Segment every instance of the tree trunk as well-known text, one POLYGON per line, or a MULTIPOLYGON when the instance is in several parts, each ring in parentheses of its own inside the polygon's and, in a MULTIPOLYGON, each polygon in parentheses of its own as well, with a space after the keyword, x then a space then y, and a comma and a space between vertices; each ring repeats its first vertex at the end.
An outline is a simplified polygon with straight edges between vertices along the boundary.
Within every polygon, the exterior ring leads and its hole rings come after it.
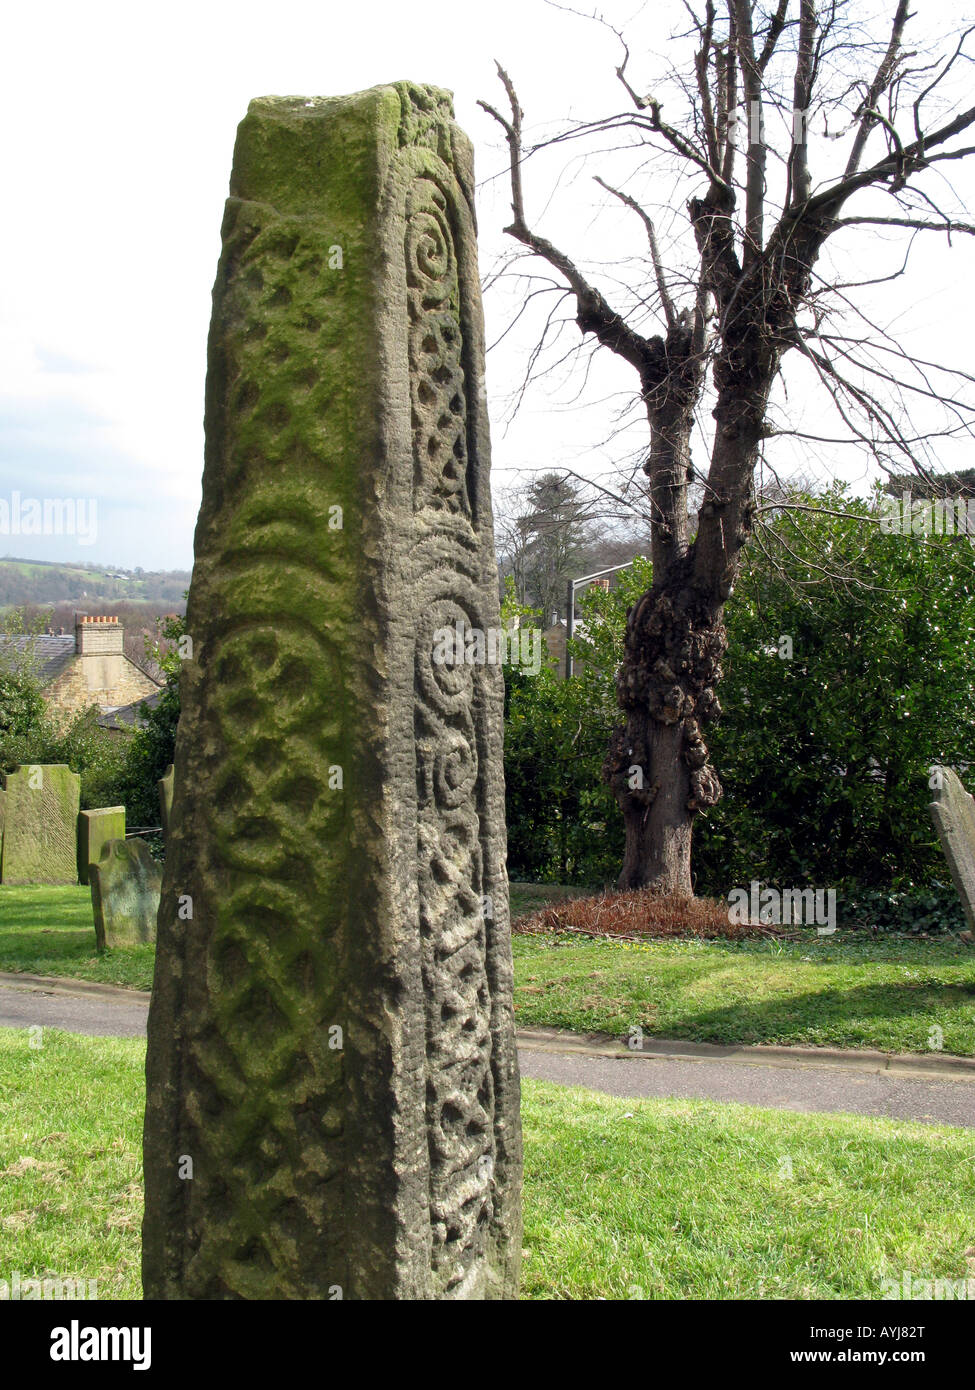
POLYGON ((692 584, 693 550, 673 565, 662 583, 651 588, 628 613, 624 658, 617 680, 619 701, 627 722, 615 731, 603 771, 620 804, 626 831, 626 850, 618 885, 621 890, 648 886, 661 893, 692 896, 691 847, 693 821, 700 810, 716 803, 722 791, 702 736, 702 726, 721 711, 714 688, 721 675, 721 659, 727 645, 721 605, 700 596, 692 584))
POLYGON ((679 377, 672 370, 654 393, 646 390, 653 443, 650 463, 652 496, 662 502, 653 510, 653 586, 628 613, 623 662, 617 678, 618 700, 627 722, 614 733, 603 771, 620 804, 626 831, 625 857, 618 888, 649 887, 661 894, 693 895, 690 860, 693 823, 699 812, 717 803, 723 792, 701 731, 721 711, 715 689, 722 676, 721 661, 728 643, 722 613, 739 568, 741 550, 753 525, 754 473, 770 387, 779 361, 774 344, 747 319, 725 323, 724 342, 713 369, 718 396, 713 414, 717 424, 705 499, 699 513, 697 534, 691 546, 686 544, 687 531, 667 513, 667 486, 678 512, 685 504, 671 484, 689 473, 690 426, 696 398, 692 350, 679 377))
POLYGON ((693 895, 690 858, 692 817, 686 806, 690 797, 689 770, 682 761, 683 731, 680 725, 669 726, 647 721, 649 726, 646 730, 644 745, 648 750, 649 784, 658 789, 652 799, 647 801, 631 793, 620 797, 626 835, 624 860, 617 886, 622 889, 637 888, 650 884, 662 891, 693 895))

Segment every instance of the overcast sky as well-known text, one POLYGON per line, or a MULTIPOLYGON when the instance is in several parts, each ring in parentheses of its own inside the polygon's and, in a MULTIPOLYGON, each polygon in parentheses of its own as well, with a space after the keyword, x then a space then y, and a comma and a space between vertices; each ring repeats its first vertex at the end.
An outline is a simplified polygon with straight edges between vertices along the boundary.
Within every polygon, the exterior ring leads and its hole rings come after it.
MULTIPOLYGON (((492 59, 501 58, 517 82, 531 137, 567 118, 621 109, 621 93, 613 71, 620 57, 612 36, 535 0, 434 4, 284 0, 174 0, 166 6, 89 0, 82 4, 38 0, 6 11, 0 86, 4 212, 0 228, 0 496, 96 498, 98 540, 0 535, 0 555, 92 560, 128 567, 188 568, 199 498, 206 335, 235 130, 252 96, 268 94, 342 94, 403 77, 453 89, 458 120, 474 140, 479 181, 482 272, 502 249, 507 197, 497 128, 476 105, 477 97, 500 100, 492 59)), ((633 386, 628 370, 609 359, 583 389, 584 411, 568 408, 582 381, 567 378, 554 398, 541 388, 529 393, 513 426, 504 428, 504 398, 522 371, 532 328, 528 324, 488 357, 496 478, 513 478, 512 469, 568 465, 594 477, 641 441, 639 430, 611 441, 615 412, 633 386)), ((530 212, 548 235, 593 258, 644 254, 641 229, 624 209, 610 208, 591 176, 605 167, 575 161, 555 190, 555 164, 525 174, 530 212)), ((904 343, 920 354, 970 356, 972 247, 947 251, 940 237, 895 308, 904 343)), ((652 35, 667 36, 672 5, 608 2, 602 9, 621 25, 638 15, 634 67, 650 75, 652 35)), ((489 292, 486 304, 489 343, 505 329, 512 300, 489 292)), ((890 263, 891 246, 877 241, 858 250, 859 266, 890 263)), ((916 9, 941 19, 957 7, 920 0, 916 9)), ((944 462, 959 466, 974 462, 957 448, 944 462)), ((846 475, 863 479, 862 459, 846 475)))

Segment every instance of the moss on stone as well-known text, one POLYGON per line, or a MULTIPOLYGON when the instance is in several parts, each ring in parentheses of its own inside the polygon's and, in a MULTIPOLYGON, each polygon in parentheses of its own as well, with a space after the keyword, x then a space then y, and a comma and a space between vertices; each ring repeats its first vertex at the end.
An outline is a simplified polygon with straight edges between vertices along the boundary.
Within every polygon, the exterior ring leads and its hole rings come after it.
POLYGON ((98 951, 147 943, 155 940, 161 885, 161 871, 142 838, 110 840, 103 845, 100 859, 89 868, 96 944, 98 951))
POLYGON ((89 866, 100 859, 103 847, 109 840, 125 840, 126 813, 124 806, 108 807, 80 811, 78 818, 78 879, 81 884, 89 884, 89 866))
POLYGON ((77 823, 80 801, 80 777, 66 765, 33 765, 19 768, 7 776, 3 841, 3 857, 0 875, 1 882, 15 885, 38 884, 58 885, 77 883, 77 823))

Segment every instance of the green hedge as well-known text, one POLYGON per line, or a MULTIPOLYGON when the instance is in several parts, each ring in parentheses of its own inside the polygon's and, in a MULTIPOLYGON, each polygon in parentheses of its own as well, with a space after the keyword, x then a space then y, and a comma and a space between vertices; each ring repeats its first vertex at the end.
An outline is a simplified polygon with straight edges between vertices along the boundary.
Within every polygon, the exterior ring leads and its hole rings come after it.
MULTIPOLYGON (((871 887, 902 893, 947 883, 946 866, 928 814, 930 765, 941 761, 964 771, 975 753, 975 550, 965 537, 887 535, 863 516, 869 505, 836 489, 824 497, 794 499, 817 510, 785 511, 767 521, 748 554, 726 616, 730 645, 719 693, 725 715, 705 733, 726 795, 696 826, 693 862, 697 891, 720 896, 754 878, 776 886, 871 887)), ((626 609, 650 582, 648 562, 622 572, 613 592, 592 591, 580 600, 588 640, 574 644, 576 657, 590 663, 571 681, 509 672, 506 717, 509 865, 514 876, 598 883, 615 878, 622 853, 622 820, 599 775, 611 728, 618 719, 612 678, 620 659, 626 609)))

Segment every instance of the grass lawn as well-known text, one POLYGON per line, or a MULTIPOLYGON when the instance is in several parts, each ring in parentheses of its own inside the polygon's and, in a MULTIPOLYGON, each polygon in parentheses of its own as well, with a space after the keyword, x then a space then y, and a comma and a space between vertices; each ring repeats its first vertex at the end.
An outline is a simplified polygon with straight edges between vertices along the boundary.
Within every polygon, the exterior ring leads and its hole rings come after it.
POLYGON ((540 884, 516 881, 509 884, 510 915, 512 920, 518 917, 538 910, 553 903, 557 903, 569 898, 585 897, 600 890, 594 888, 572 887, 565 887, 555 884, 540 884))
POLYGON ((101 1299, 140 1297, 141 1147, 145 1044, 140 1040, 91 1038, 44 1029, 41 1048, 32 1049, 28 1029, 0 1029, 0 1279, 9 1280, 15 1271, 25 1278, 97 1279, 101 1299))
MULTIPOLYGON (((621 1100, 529 1081, 523 1086, 526 1163, 523 1297, 534 1299, 878 1298, 884 1277, 962 1278, 973 1273, 965 1256, 975 1241, 975 1134, 969 1131, 859 1118, 791 1114, 706 1102, 621 1100)), ((0 1030, 0 1277, 97 1279, 101 1299, 139 1297, 140 1147, 144 1086, 142 1041, 84 1038, 45 1029, 42 1049, 31 1050, 26 1030, 0 1030)))
POLYGON ((922 1052, 938 1050, 957 1055, 975 1055, 975 950, 953 939, 883 938, 853 932, 818 938, 813 931, 803 942, 682 940, 671 938, 636 944, 551 935, 514 937, 516 1015, 519 1025, 540 1025, 624 1035, 634 1025, 653 1035, 716 1043, 765 1043, 922 1052))
POLYGON ((96 952, 90 888, 86 886, 56 887, 40 886, 20 887, 0 886, 0 970, 71 977, 147 990, 151 988, 155 948, 150 945, 106 952, 101 956, 96 952))
MULTIPOLYGON (((940 1039, 944 1053, 975 1056, 975 949, 949 937, 928 940, 841 932, 820 938, 811 930, 802 942, 661 939, 637 944, 564 935, 514 936, 517 1021, 521 1023, 624 1035, 635 1025, 650 1034, 719 1043, 773 1043, 926 1052, 940 1039)), ((0 969, 67 976, 151 989, 154 949, 147 946, 96 954, 88 888, 0 887, 0 969)), ((573 890, 517 884, 512 896, 513 913, 526 912, 573 890)))

